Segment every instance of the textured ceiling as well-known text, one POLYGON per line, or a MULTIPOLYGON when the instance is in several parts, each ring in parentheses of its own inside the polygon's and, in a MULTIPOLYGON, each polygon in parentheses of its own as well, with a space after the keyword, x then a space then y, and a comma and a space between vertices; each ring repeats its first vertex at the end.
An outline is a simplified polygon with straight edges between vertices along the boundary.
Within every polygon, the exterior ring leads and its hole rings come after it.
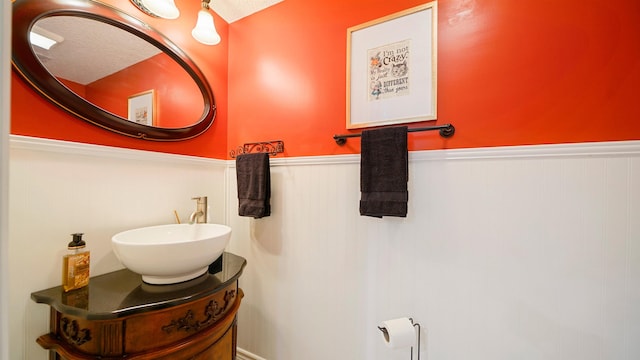
POLYGON ((228 23, 230 23, 259 11, 283 1, 284 0, 211 0, 210 5, 211 8, 228 23))
POLYGON ((47 70, 57 77, 73 81, 82 85, 86 85, 160 53, 159 49, 144 40, 114 26, 82 17, 52 16, 39 20, 33 30, 43 29, 62 37, 64 40, 47 51, 33 45, 34 51, 47 70))

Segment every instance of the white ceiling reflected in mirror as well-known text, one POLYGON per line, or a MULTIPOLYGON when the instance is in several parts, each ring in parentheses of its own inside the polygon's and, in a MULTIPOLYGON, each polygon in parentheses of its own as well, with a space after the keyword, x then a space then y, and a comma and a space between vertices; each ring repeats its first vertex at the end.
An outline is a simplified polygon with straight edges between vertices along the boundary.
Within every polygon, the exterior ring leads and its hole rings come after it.
POLYGON ((33 50, 40 60, 51 73, 57 77, 76 82, 83 85, 87 85, 113 74, 119 72, 162 53, 162 51, 141 38, 119 28, 96 20, 74 16, 57 16, 43 18, 35 22, 31 32, 33 50), (45 49, 33 42, 33 34, 54 40, 56 44, 49 49, 45 49))
POLYGON ((191 138, 204 132, 214 120, 216 109, 212 91, 200 70, 182 50, 162 35, 141 21, 110 6, 98 2, 83 0, 62 0, 52 1, 30 0, 16 0, 13 5, 13 68, 36 90, 46 98, 70 113, 101 127, 126 135, 150 140, 171 141, 191 138), (39 45, 32 40, 41 37, 52 40, 50 45, 39 45))

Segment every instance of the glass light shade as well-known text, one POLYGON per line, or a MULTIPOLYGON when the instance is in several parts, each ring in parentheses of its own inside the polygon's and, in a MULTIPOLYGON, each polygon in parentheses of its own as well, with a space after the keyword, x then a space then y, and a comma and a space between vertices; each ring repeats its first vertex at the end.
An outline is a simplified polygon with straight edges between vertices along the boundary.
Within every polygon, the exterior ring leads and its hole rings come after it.
POLYGON ((213 17, 207 10, 203 9, 198 12, 198 16, 196 25, 192 31, 192 36, 198 41, 206 45, 215 45, 219 43, 221 39, 215 28, 213 17))
POLYGON ((179 17, 180 13, 179 9, 175 6, 174 0, 141 0, 142 4, 151 12, 159 17, 167 19, 175 19, 179 17))

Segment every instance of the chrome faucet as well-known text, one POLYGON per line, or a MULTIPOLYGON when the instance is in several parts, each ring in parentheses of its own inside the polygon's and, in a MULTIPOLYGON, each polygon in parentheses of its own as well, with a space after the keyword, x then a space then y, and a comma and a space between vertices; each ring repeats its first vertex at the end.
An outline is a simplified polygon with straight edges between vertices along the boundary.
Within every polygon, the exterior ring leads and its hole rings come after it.
POLYGON ((197 200, 197 206, 196 211, 191 214, 189 220, 189 224, 198 223, 206 223, 207 219, 207 196, 201 197, 193 197, 192 200, 197 200))

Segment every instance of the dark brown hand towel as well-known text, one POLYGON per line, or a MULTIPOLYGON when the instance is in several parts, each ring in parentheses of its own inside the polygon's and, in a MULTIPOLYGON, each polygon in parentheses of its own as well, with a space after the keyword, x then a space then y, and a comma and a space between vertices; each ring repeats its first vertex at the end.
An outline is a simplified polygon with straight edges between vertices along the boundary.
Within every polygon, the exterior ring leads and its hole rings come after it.
POLYGON ((387 216, 406 217, 407 213, 408 190, 407 186, 408 178, 408 165, 407 126, 394 127, 363 131, 361 145, 361 166, 360 177, 361 191, 360 214, 366 216, 380 217, 387 216))
POLYGON ((239 215, 257 218, 261 218, 270 215, 270 197, 271 193, 270 184, 270 172, 269 155, 266 153, 256 153, 252 154, 241 154, 236 157, 236 168, 239 206, 239 215))

